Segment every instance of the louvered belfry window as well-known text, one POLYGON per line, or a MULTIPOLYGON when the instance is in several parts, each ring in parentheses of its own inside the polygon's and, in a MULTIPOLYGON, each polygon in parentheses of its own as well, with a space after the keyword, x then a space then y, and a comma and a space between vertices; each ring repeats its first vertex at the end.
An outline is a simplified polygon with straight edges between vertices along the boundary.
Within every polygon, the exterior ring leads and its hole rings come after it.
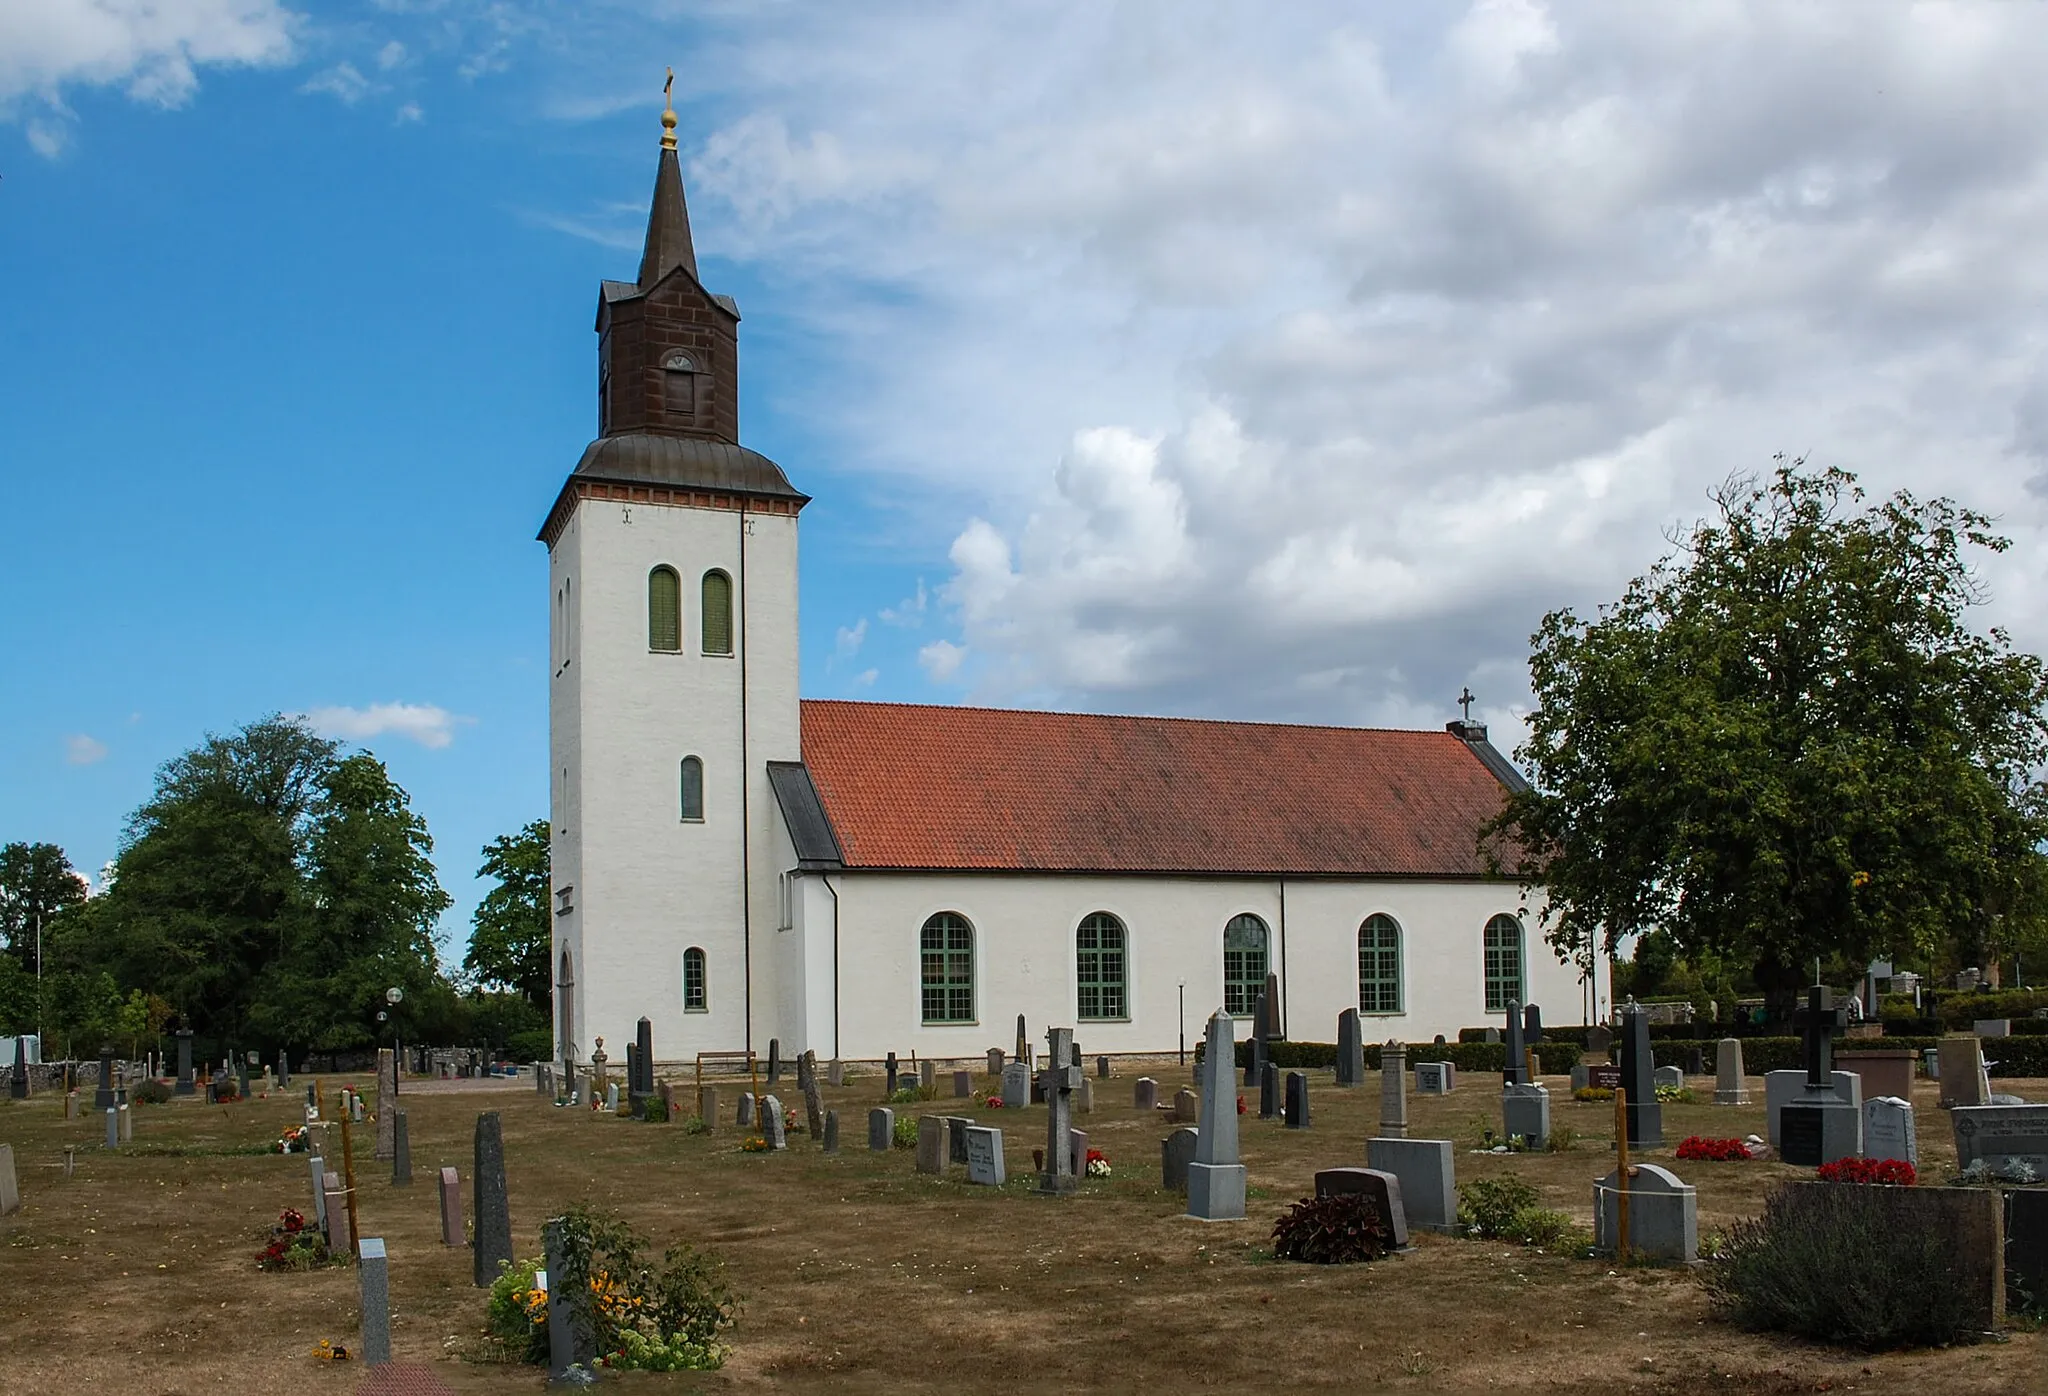
POLYGON ((1514 917, 1501 913, 1490 919, 1485 928, 1483 944, 1486 1012, 1503 1012, 1510 1000, 1527 1001, 1522 975, 1522 926, 1514 917))
POLYGON ((713 655, 729 655, 733 653, 732 582, 725 572, 713 570, 705 573, 702 581, 703 653, 713 655))
POLYGON ((973 980, 973 931, 964 917, 948 912, 932 915, 921 931, 921 982, 922 1020, 927 1023, 961 1023, 974 1021, 973 980))
POLYGON ((681 629, 679 576, 672 568, 661 566, 650 571, 648 585, 648 643, 652 651, 679 652, 681 629))
POLYGON ((1119 918, 1105 912, 1096 912, 1083 919, 1077 931, 1077 1014, 1083 1020, 1122 1020, 1128 1018, 1126 932, 1119 918))
POLYGON ((1358 935, 1359 992, 1358 1006, 1361 1013, 1376 1014, 1397 1014, 1401 1012, 1400 952, 1400 930, 1393 918, 1384 914, 1374 914, 1361 925, 1358 935))
POLYGON ((1247 913, 1233 917, 1227 925, 1224 935, 1224 1010, 1233 1016, 1249 1016, 1254 1012, 1258 997, 1264 989, 1268 970, 1268 934, 1266 925, 1258 916, 1247 913))

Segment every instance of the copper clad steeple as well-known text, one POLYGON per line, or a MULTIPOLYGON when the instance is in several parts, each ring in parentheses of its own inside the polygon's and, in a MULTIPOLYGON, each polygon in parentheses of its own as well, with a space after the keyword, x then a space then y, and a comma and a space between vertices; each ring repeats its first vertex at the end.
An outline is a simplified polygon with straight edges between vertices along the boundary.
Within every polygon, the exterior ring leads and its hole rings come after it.
POLYGON ((637 285, 645 292, 678 267, 685 268, 694 279, 698 275, 678 159, 675 132, 677 117, 672 104, 673 73, 671 68, 665 87, 666 106, 662 117, 663 133, 655 188, 637 285))

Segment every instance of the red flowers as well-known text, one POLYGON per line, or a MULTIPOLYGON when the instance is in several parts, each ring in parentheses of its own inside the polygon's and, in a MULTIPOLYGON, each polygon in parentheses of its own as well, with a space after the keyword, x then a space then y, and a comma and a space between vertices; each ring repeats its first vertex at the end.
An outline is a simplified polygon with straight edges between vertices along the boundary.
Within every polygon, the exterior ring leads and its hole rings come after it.
POLYGON ((1864 1184, 1911 1186, 1916 1184, 1916 1171, 1911 1163, 1894 1159, 1876 1160, 1851 1157, 1819 1166, 1816 1174, 1821 1181, 1864 1184))
POLYGON ((297 1232, 303 1230, 307 1224, 304 1217, 298 1210, 286 1208, 280 1215, 280 1224, 283 1231, 288 1232, 297 1232))
POLYGON ((1751 1156, 1745 1143, 1740 1139, 1714 1139, 1691 1135, 1677 1146, 1676 1157, 1681 1160, 1714 1161, 1747 1161, 1751 1156))
POLYGON ((1003 1098, 999 1095, 992 1095, 986 1098, 985 1105, 987 1109, 998 1109, 1003 1108, 1003 1098))
POLYGON ((1236 1103, 1237 1113, 1241 1115, 1247 1114, 1247 1106, 1245 1097, 1242 1094, 1238 1094, 1236 1103))

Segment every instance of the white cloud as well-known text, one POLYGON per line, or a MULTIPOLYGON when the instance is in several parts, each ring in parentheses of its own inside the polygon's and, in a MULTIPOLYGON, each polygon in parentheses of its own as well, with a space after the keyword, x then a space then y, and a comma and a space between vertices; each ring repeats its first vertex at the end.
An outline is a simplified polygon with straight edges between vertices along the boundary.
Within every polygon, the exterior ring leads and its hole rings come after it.
POLYGON ((393 40, 386 43, 378 52, 377 63, 380 69, 388 71, 403 65, 408 57, 406 46, 397 40, 393 40))
POLYGON ((323 93, 334 96, 345 104, 352 105, 374 89, 374 85, 351 62, 343 61, 308 80, 299 90, 306 93, 323 93))
POLYGON ((423 110, 419 103, 410 101, 401 105, 394 114, 394 123, 400 125, 414 124, 423 120, 423 110))
POLYGON ((291 61, 297 17, 274 0, 25 0, 0 5, 0 121, 19 115, 23 101, 34 103, 25 119, 29 141, 38 152, 53 157, 64 149, 70 113, 61 95, 71 87, 121 86, 135 100, 172 108, 188 100, 197 87, 199 67, 273 65, 291 61))
POLYGON ((69 765, 90 765, 103 760, 109 753, 108 745, 86 734, 72 734, 65 737, 66 760, 69 765))
POLYGON ((922 624, 929 603, 929 593, 924 579, 919 577, 915 593, 896 606, 880 610, 878 616, 886 624, 908 628, 915 628, 922 624))
POLYGON ((363 741, 388 733, 404 736, 430 749, 444 748, 453 741, 454 727, 474 720, 450 714, 446 709, 431 704, 383 703, 360 708, 335 706, 312 709, 303 716, 321 735, 344 740, 363 741))
POLYGON ((852 627, 839 627, 836 633, 835 646, 835 658, 850 659, 859 652, 866 637, 868 626, 867 618, 863 617, 852 627))
POLYGON ((879 670, 872 667, 863 671, 852 680, 852 686, 858 689, 872 688, 879 676, 879 670))
POLYGON ((919 664, 930 679, 937 684, 950 681, 958 671, 968 652, 966 648, 942 639, 923 646, 918 653, 919 664))

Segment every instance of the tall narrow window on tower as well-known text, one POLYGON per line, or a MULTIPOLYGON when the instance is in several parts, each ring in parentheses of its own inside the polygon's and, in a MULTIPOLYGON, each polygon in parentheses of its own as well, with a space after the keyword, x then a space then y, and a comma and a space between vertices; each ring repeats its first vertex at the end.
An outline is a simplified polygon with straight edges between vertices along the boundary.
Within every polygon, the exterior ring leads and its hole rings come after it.
POLYGON ((672 652, 680 651, 681 618, 680 613, 680 580, 675 570, 666 566, 659 566, 650 571, 648 585, 648 642, 650 650, 672 652))
POLYGON ((733 650, 732 584, 728 574, 713 569, 705 574, 702 581, 702 630, 703 652, 710 655, 731 655, 733 650))
POLYGON ((682 350, 672 350, 663 357, 664 410, 671 422, 682 425, 695 425, 705 405, 705 376, 700 365, 692 355, 682 350))
POLYGON ((680 819, 685 822, 702 822, 704 818, 703 768, 701 760, 694 755, 683 758, 680 768, 680 819))

